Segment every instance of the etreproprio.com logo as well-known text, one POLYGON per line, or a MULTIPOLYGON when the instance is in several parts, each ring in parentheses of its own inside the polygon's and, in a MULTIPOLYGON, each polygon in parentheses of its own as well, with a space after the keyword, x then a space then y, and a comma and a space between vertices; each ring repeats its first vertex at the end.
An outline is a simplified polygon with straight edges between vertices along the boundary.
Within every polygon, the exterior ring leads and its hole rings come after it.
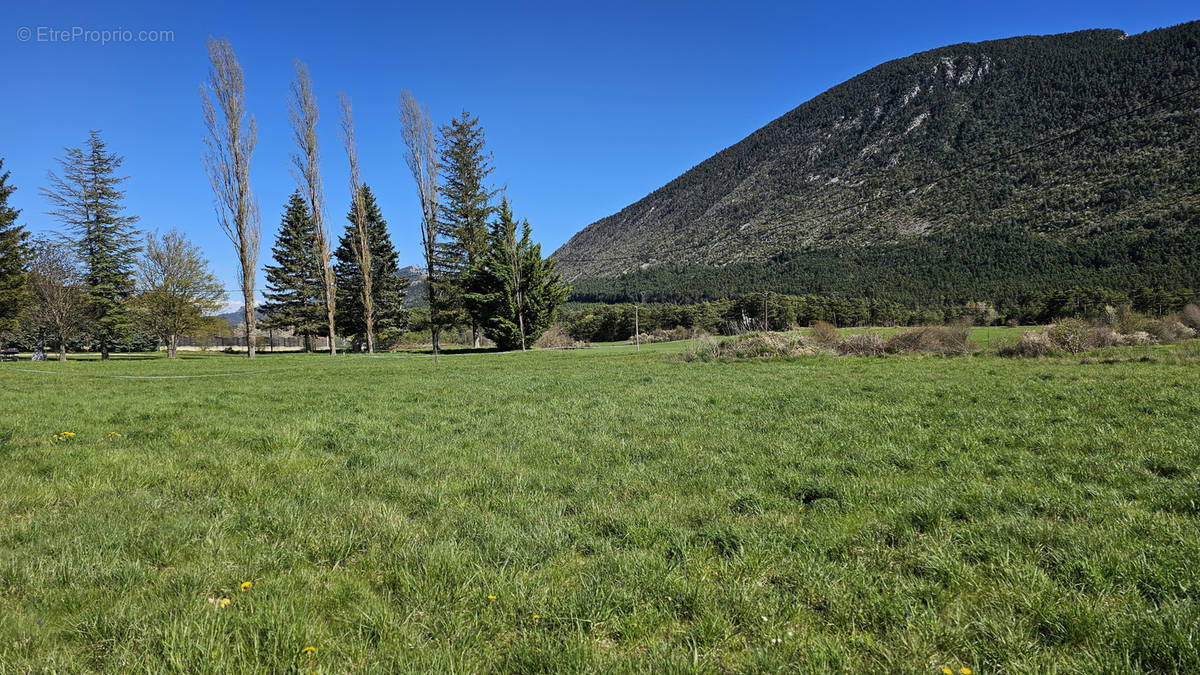
POLYGON ((18 41, 42 43, 80 43, 104 45, 119 43, 161 43, 174 41, 174 30, 164 30, 130 29, 122 27, 107 29, 94 29, 81 26, 62 28, 47 26, 23 26, 18 28, 16 34, 18 41))

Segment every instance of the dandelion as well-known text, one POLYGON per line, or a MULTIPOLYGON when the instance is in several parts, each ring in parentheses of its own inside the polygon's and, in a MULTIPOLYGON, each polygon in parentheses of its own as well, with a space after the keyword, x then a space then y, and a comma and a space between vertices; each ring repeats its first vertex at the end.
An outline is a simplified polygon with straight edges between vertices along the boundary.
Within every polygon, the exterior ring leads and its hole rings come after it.
POLYGON ((495 601, 497 598, 497 596, 495 595, 488 595, 487 598, 490 601, 495 601))
POLYGON ((532 618, 536 621, 540 619, 541 618, 539 614, 534 614, 532 618))
POLYGON ((942 670, 943 675, 953 675, 953 673, 951 669, 947 667, 943 667, 942 670))
POLYGON ((301 654, 308 655, 312 655, 315 651, 315 647, 311 646, 307 646, 301 650, 301 654))
POLYGON ((65 431, 60 433, 62 434, 61 435, 69 438, 74 436, 77 435, 73 432, 67 431, 65 431))
POLYGON ((227 608, 232 601, 228 598, 222 598, 219 603, 219 607, 222 609, 227 608))
POLYGON ((970 675, 972 674, 972 670, 968 667, 964 667, 960 669, 960 671, 961 675, 970 675))
POLYGON ((241 592, 246 592, 250 590, 253 585, 252 581, 244 581, 240 586, 241 592))
POLYGON ((110 432, 107 434, 107 438, 111 440, 111 439, 115 439, 122 438, 122 434, 121 434, 117 432, 110 432))

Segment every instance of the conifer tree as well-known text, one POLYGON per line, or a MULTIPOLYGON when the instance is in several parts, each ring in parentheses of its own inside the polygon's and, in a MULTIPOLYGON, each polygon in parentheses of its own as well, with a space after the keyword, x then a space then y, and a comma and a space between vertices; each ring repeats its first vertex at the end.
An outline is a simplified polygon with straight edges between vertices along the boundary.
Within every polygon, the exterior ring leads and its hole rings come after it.
POLYGON ((501 201, 489 239, 489 247, 482 259, 464 275, 464 303, 485 334, 502 349, 526 349, 552 325, 556 309, 566 300, 569 290, 555 270, 554 261, 542 258, 540 245, 532 241, 530 223, 526 220, 522 222, 520 236, 508 200, 501 201))
MULTIPOLYGON (((409 280, 399 275, 398 256, 377 203, 369 187, 364 183, 359 190, 363 206, 363 222, 366 227, 372 284, 372 297, 374 301, 374 329, 377 337, 400 330, 404 324, 403 304, 409 280)), ((336 318, 338 331, 344 335, 353 336, 358 343, 366 344, 365 313, 363 307, 363 278, 354 249, 358 235, 355 217, 355 201, 353 197, 347 217, 349 222, 334 254, 335 259, 334 270, 337 291, 336 318)))
POLYGON ((58 159, 63 175, 49 173, 50 186, 41 190, 54 206, 50 212, 66 225, 73 234, 83 268, 89 308, 103 360, 109 359, 110 346, 131 327, 127 301, 133 290, 133 272, 138 250, 138 233, 131 227, 138 217, 121 215, 124 209, 121 203, 125 193, 119 188, 126 178, 115 175, 124 159, 108 150, 98 131, 92 130, 85 148, 65 148, 66 156, 58 159))
MULTIPOLYGON (((485 151, 485 136, 477 117, 472 117, 465 109, 458 118, 441 127, 440 162, 442 177, 440 187, 442 204, 438 226, 441 236, 439 261, 442 266, 439 276, 447 282, 445 296, 448 305, 456 308, 461 305, 464 274, 485 256, 489 245, 489 219, 495 210, 491 203, 496 192, 484 183, 493 170, 491 153, 485 151)), ((471 319, 473 344, 479 347, 479 323, 471 319)))
MULTIPOLYGON (((27 299, 26 278, 28 251, 26 246, 27 234, 16 221, 20 211, 9 206, 8 197, 17 189, 8 183, 10 172, 0 172, 0 331, 11 330, 15 325, 16 319, 27 299)), ((3 171, 3 159, 0 157, 0 171, 3 171)))
POLYGON ((311 337, 321 333, 324 303, 323 298, 323 284, 320 267, 313 245, 315 235, 307 201, 298 188, 290 197, 282 217, 281 228, 272 251, 274 263, 265 268, 267 284, 262 312, 266 317, 265 326, 292 329, 296 334, 305 337, 306 348, 311 350, 311 337))

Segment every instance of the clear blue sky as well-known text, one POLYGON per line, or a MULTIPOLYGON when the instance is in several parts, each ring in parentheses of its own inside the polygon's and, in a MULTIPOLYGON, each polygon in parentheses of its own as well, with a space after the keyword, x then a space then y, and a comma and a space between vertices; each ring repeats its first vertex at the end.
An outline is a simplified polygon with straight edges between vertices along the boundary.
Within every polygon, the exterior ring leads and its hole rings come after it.
POLYGON ((348 206, 347 165, 337 137, 337 91, 346 91, 354 100, 364 178, 375 190, 404 264, 419 262, 418 205, 401 155, 397 100, 401 88, 411 89, 440 125, 464 108, 480 117, 495 158, 494 182, 507 188, 518 216, 529 218, 546 255, 587 224, 618 210, 811 97, 882 62, 946 44, 1093 28, 1115 28, 1134 33, 1200 18, 1200 6, 1192 2, 1001 2, 997 3, 619 2, 568 0, 540 3, 495 1, 422 3, 289 2, 106 3, 65 0, 56 2, 6 3, 0 34, 4 103, 0 105, 0 154, 19 189, 12 200, 33 232, 57 229, 38 190, 64 146, 80 146, 91 128, 101 129, 111 149, 124 156, 128 209, 146 230, 179 227, 204 248, 221 280, 232 288, 236 279, 233 249, 215 225, 210 189, 201 164, 204 137, 198 91, 207 74, 206 37, 227 36, 245 69, 249 107, 258 120, 259 142, 251 174, 264 221, 260 264, 268 260, 284 202, 295 186, 288 165, 292 149, 286 99, 294 58, 308 62, 322 109, 320 129, 328 212, 339 235, 348 206), (169 42, 42 41, 48 29, 173 31, 169 42))

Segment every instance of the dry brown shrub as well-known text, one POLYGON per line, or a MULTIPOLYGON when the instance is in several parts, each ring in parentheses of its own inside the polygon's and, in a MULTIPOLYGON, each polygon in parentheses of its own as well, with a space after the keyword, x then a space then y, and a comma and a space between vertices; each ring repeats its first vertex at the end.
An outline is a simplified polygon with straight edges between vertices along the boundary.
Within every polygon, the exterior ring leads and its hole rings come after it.
POLYGON ((1189 303, 1184 308, 1182 312, 1181 319, 1184 324, 1196 331, 1200 331, 1200 307, 1193 303, 1189 303))
POLYGON ((1026 331, 1020 336, 1015 344, 1003 346, 998 349, 999 356, 1033 358, 1057 353, 1058 348, 1047 334, 1039 331, 1026 331))
POLYGON ((816 321, 809 330, 808 337, 813 343, 822 346, 831 347, 835 346, 841 342, 841 335, 831 323, 824 321, 816 321))
POLYGON ((889 353, 924 353, 942 355, 958 355, 968 353, 969 326, 962 324, 957 324, 948 327, 930 326, 920 327, 899 331, 890 336, 885 343, 885 350, 889 353))
POLYGON ((862 333, 848 336, 837 345, 836 350, 839 355, 874 356, 884 356, 885 352, 885 341, 881 335, 874 333, 862 333))
POLYGON ((682 355, 684 361, 708 361, 720 358, 740 359, 790 357, 816 354, 816 350, 811 347, 801 337, 780 333, 752 333, 719 341, 707 336, 696 339, 682 355))
POLYGON ((540 349, 574 349, 590 347, 590 343, 582 341, 575 340, 560 326, 556 324, 549 329, 534 343, 534 347, 540 349))

